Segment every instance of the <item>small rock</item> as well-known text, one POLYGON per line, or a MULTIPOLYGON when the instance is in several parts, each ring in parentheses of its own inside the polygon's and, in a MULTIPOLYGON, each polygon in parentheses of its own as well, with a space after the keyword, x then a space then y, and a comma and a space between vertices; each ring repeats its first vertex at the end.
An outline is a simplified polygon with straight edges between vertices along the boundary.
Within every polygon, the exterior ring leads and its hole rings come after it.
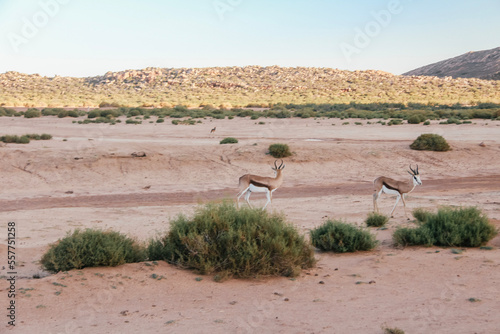
POLYGON ((324 284, 324 281, 319 281, 319 284, 324 284))
POLYGON ((285 298, 284 301, 289 301, 289 298, 285 298))
POLYGON ((125 311, 122 311, 119 313, 123 316, 127 316, 129 313, 129 311, 127 310, 123 310, 125 311))
POLYGON ((142 152, 134 152, 130 155, 133 157, 146 157, 146 153, 141 151, 142 152))
POLYGON ((486 147, 486 144, 483 142, 482 142, 478 145, 481 147, 486 147))

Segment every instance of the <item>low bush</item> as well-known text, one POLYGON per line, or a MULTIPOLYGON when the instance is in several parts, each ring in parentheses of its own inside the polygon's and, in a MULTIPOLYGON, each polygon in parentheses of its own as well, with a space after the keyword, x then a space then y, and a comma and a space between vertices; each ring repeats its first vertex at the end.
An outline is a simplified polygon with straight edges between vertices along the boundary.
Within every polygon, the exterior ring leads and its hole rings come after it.
MULTIPOLYGON (((127 119, 125 123, 128 124, 142 124, 142 121, 139 121, 131 119, 127 119)), ((104 119, 108 120, 105 118, 104 118, 104 119)))
POLYGON ((421 225, 417 228, 400 228, 395 231, 393 235, 393 240, 396 245, 406 246, 417 245, 431 246, 470 247, 478 247, 486 243, 497 235, 498 231, 493 225, 489 223, 488 219, 481 211, 474 207, 458 208, 460 209, 446 208, 440 208, 436 214, 428 212, 416 215, 417 220, 422 220, 421 225))
POLYGON ((269 146, 268 151, 269 149, 269 154, 275 158, 282 158, 287 157, 292 155, 292 154, 288 145, 284 144, 277 143, 269 146))
POLYGON ((389 126, 396 125, 400 125, 402 124, 402 120, 400 119, 392 119, 386 124, 389 126))
POLYGON ((370 227, 380 227, 384 226, 387 223, 389 219, 387 216, 378 213, 374 213, 374 212, 369 214, 365 221, 366 225, 370 227))
POLYGON ((286 223, 283 215, 271 214, 258 209, 244 208, 236 208, 233 203, 225 202, 219 204, 208 204, 203 207, 199 207, 191 219, 181 215, 171 222, 169 231, 164 235, 150 241, 148 248, 149 260, 163 260, 183 267, 192 268, 203 274, 216 274, 214 280, 222 280, 232 276, 245 278, 263 275, 282 276, 297 276, 302 269, 309 268, 315 264, 314 253, 312 248, 291 224, 286 223))
POLYGON ((361 251, 371 250, 376 247, 377 243, 375 236, 368 231, 359 228, 350 224, 339 221, 334 221, 328 220, 322 225, 310 231, 312 245, 323 251, 332 251, 338 253, 361 251))
POLYGON ((220 142, 220 144, 233 144, 238 143, 238 139, 231 137, 227 137, 223 139, 220 142))
POLYGON ((29 109, 24 113, 24 117, 27 118, 37 118, 42 116, 42 114, 40 110, 36 109, 32 108, 34 109, 29 109))
POLYGON ((98 110, 93 110, 88 112, 87 116, 89 119, 96 118, 101 116, 101 112, 98 110))
POLYGON ((413 215, 417 221, 422 223, 426 221, 427 219, 431 214, 432 213, 428 211, 421 208, 417 208, 412 211, 412 213, 413 215))
POLYGON ((421 121, 421 117, 419 115, 415 114, 411 116, 408 119, 408 123, 411 124, 419 124, 421 121))
POLYGON ((25 135, 24 136, 10 135, 5 135, 0 137, 0 141, 4 142, 5 143, 11 143, 24 144, 28 144, 30 141, 29 137, 25 135))
POLYGON ((72 234, 68 233, 68 235, 51 246, 49 250, 42 256, 41 261, 42 266, 47 270, 53 272, 65 271, 73 269, 81 269, 87 267, 110 266, 115 266, 128 263, 144 261, 146 257, 145 249, 135 241, 124 235, 113 231, 105 231, 88 229, 84 231, 76 229, 72 234))
POLYGON ((44 133, 45 134, 43 134, 40 136, 40 140, 48 140, 52 139, 52 135, 44 133))
POLYGON ((48 134, 41 134, 43 135, 35 134, 27 134, 22 136, 14 135, 5 135, 0 137, 0 141, 4 142, 5 143, 11 143, 26 144, 30 143, 30 140, 48 140, 52 139, 52 135, 48 134))
POLYGON ((414 150, 418 150, 441 151, 447 151, 451 150, 451 148, 445 139, 441 136, 437 134, 421 134, 409 147, 414 150))

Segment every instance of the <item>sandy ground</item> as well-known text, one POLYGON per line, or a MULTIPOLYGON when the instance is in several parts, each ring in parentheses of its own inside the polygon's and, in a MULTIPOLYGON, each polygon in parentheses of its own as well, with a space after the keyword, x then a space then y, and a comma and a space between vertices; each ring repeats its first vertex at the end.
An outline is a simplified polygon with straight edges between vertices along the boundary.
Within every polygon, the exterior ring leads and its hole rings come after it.
MULTIPOLYGON (((48 133, 55 137, 49 141, 32 141, 29 145, 2 144, 0 148, 1 189, 0 194, 0 276, 7 277, 7 222, 15 222, 17 271, 16 290, 16 327, 7 326, 8 284, 3 279, 0 286, 1 333, 372 333, 384 333, 383 328, 399 328, 408 333, 500 333, 500 251, 500 236, 489 242, 493 249, 465 249, 459 255, 446 248, 394 248, 390 237, 395 228, 413 224, 405 219, 402 205, 398 206, 387 230, 371 229, 381 243, 374 251, 342 255, 316 252, 317 266, 295 278, 234 279, 217 284, 210 278, 162 262, 130 264, 112 268, 90 268, 51 275, 40 269, 39 260, 50 244, 77 228, 113 229, 144 241, 168 229, 170 219, 181 213, 190 215, 199 203, 236 196, 238 176, 249 173, 272 176, 273 158, 265 154, 270 143, 288 143, 295 155, 285 159, 284 184, 275 194, 270 210, 281 211, 305 235, 330 217, 361 226, 372 207, 372 180, 381 175, 407 180, 408 164, 418 164, 423 184, 407 197, 408 211, 418 207, 434 210, 443 205, 480 207, 496 226, 500 226, 500 122, 478 120, 466 125, 402 125, 389 127, 357 120, 301 119, 261 119, 205 120, 195 126, 150 123, 146 120, 140 125, 78 125, 67 119, 50 118, 30 119, 0 117, 1 134, 48 133), (436 133, 444 136, 454 148, 450 153, 410 151, 409 144, 421 133, 436 133), (219 145, 219 140, 229 136, 240 139, 236 145, 219 145), (131 153, 144 151, 147 157, 133 158, 131 153)), ((380 201, 379 208, 388 214, 396 198, 385 196, 380 201)), ((250 199, 256 205, 263 205, 266 197, 257 193, 250 199)))

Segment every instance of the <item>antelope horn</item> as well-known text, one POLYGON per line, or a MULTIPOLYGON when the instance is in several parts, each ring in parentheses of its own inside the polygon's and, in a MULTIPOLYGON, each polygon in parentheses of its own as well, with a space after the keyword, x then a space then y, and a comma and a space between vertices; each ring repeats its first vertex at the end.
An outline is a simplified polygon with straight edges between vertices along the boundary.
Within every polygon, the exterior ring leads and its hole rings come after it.
POLYGON ((279 167, 278 168, 278 169, 282 169, 282 165, 284 169, 284 165, 282 164, 284 164, 283 159, 281 159, 281 163, 279 167))
POLYGON ((416 171, 411 168, 411 164, 410 163, 409 167, 411 171, 414 175, 418 174, 416 171))
POLYGON ((416 166, 416 170, 417 174, 419 174, 418 167, 418 163, 416 166))
POLYGON ((276 165, 277 160, 275 160, 274 165, 274 169, 277 170, 278 169, 277 164, 276 165))

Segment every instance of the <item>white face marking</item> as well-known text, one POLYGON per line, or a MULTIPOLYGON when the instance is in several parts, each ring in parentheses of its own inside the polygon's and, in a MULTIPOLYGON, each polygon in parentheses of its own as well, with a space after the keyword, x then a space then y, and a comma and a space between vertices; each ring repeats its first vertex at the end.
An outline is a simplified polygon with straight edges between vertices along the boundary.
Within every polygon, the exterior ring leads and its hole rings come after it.
POLYGON ((415 185, 422 185, 422 181, 420 180, 420 176, 418 175, 414 175, 413 177, 413 181, 415 185))

